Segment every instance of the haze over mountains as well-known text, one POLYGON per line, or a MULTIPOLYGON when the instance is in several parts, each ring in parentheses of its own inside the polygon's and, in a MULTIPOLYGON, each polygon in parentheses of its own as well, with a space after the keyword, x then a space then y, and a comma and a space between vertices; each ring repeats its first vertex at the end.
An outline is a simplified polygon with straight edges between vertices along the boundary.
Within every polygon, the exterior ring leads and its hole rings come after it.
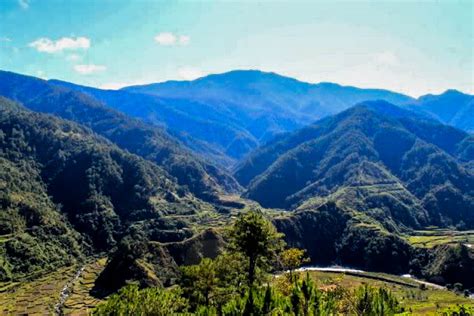
POLYGON ((40 79, 7 72, 0 72, 0 95, 13 99, 21 103, 28 108, 40 112, 50 113, 65 119, 71 120, 86 126, 109 139, 123 148, 135 153, 162 166, 182 184, 187 185, 194 194, 209 198, 224 189, 232 191, 238 189, 238 185, 233 179, 213 165, 205 162, 192 154, 163 130, 143 123, 133 119, 117 111, 105 106, 95 99, 70 89, 58 87, 40 79))
POLYGON ((474 130, 474 96, 465 94, 455 90, 449 90, 439 95, 433 95, 429 94, 421 97, 413 102, 409 102, 410 109, 420 113, 424 113, 446 124, 451 125, 472 133, 474 130))
MULTIPOLYGON (((444 281, 455 282, 461 274, 447 275, 439 265, 426 271, 421 267, 450 260, 449 249, 419 251, 406 242, 401 236, 408 231, 432 226, 474 229, 474 138, 471 133, 473 96, 456 91, 416 98, 385 90, 346 87, 331 83, 309 84, 275 74, 256 71, 237 71, 180 82, 175 81, 113 90, 103 90, 56 80, 44 80, 0 70, 0 177, 1 192, 0 242, 0 279, 9 280, 67 265, 81 257, 108 252, 111 258, 101 283, 120 287, 129 279, 139 279, 142 284, 168 283, 176 276, 177 266, 183 263, 194 263, 202 257, 216 255, 224 243, 219 226, 229 221, 245 207, 257 202, 271 214, 274 224, 285 234, 289 244, 307 249, 312 263, 325 264, 337 263, 402 274, 411 268, 422 277, 442 277, 444 281), (133 248, 121 245, 121 240, 142 240, 148 252, 135 253, 133 248), (123 277, 114 284, 116 275, 123 277)), ((474 260, 468 252, 455 252, 467 262, 474 260)))
MULTIPOLYGON (((54 80, 49 81, 56 85, 62 85, 91 95, 117 110, 150 123, 163 126, 172 134, 195 151, 224 165, 231 164, 242 158, 252 150, 281 133, 295 130, 326 116, 340 112, 360 102, 367 100, 384 100, 397 105, 416 104, 424 107, 426 98, 414 99, 405 95, 381 89, 362 89, 329 83, 310 84, 276 74, 250 70, 239 70, 226 73, 208 76, 192 81, 172 81, 147 85, 126 87, 118 91, 104 90, 80 86, 54 80)), ((468 109, 463 108, 457 120, 442 113, 436 119, 448 124, 452 121, 455 126, 469 130, 470 121, 468 109)), ((473 96, 458 93, 471 101, 473 96)), ((430 110, 426 109, 421 112, 431 115, 430 110)), ((463 104, 456 104, 458 108, 463 104)))

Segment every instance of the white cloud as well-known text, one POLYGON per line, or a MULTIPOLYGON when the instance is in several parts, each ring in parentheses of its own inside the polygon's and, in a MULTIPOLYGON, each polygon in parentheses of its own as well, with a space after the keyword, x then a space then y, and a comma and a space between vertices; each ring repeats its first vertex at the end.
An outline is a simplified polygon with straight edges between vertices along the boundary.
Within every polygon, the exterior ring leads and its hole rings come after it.
POLYGON ((170 32, 162 32, 155 36, 154 38, 157 43, 161 45, 168 46, 169 46, 179 45, 184 46, 190 43, 190 37, 186 35, 177 35, 170 32))
POLYGON ((163 32, 154 37, 155 41, 161 45, 166 45, 164 46, 173 45, 176 43, 176 36, 172 33, 167 32, 163 32))
POLYGON ((82 56, 81 56, 77 54, 71 54, 67 56, 66 59, 67 60, 72 62, 76 62, 82 60, 82 56))
POLYGON ((79 65, 75 65, 74 68, 75 71, 83 75, 88 75, 96 73, 105 71, 106 70, 106 66, 101 65, 89 64, 83 64, 79 65))
POLYGON ((4 36, 6 37, 0 37, 0 42, 11 42, 12 40, 8 37, 4 36))
POLYGON ((181 79, 188 80, 193 80, 197 78, 201 77, 204 75, 202 71, 196 68, 190 67, 185 67, 178 69, 178 74, 181 79))
POLYGON ((399 65, 399 60, 398 56, 394 53, 389 51, 385 51, 380 53, 374 54, 374 62, 378 65, 396 66, 399 65))
POLYGON ((29 8, 29 0, 18 0, 18 3, 22 9, 26 9, 25 10, 29 8))
POLYGON ((48 38, 40 38, 30 43, 29 46, 36 49, 38 52, 53 53, 61 52, 64 50, 75 50, 82 49, 86 50, 86 49, 90 48, 90 39, 85 37, 69 38, 71 37, 64 37, 55 41, 48 38))

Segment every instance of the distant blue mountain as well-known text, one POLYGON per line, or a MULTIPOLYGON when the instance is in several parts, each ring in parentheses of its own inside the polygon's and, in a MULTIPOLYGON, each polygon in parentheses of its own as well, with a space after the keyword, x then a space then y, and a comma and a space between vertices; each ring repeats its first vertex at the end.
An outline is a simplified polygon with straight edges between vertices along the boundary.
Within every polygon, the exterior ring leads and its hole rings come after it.
POLYGON ((232 162, 240 159, 256 147, 272 139, 275 135, 295 130, 321 118, 344 110, 359 102, 378 99, 398 104, 415 101, 408 96, 385 90, 359 88, 342 86, 331 83, 310 84, 276 74, 252 70, 237 70, 221 74, 211 75, 192 81, 171 81, 141 86, 126 87, 118 91, 91 88, 58 81, 49 81, 53 84, 67 86, 89 94, 118 110, 147 122, 164 126, 174 135, 194 150, 224 165, 232 165, 232 162))
POLYGON ((416 100, 409 103, 409 108, 419 113, 423 113, 432 117, 446 124, 451 125, 469 132, 474 132, 474 95, 465 94, 456 90, 447 90, 447 91, 439 95, 430 94, 423 96, 416 100))
MULTIPOLYGON (((32 111, 51 114, 67 120, 73 121, 89 128, 98 134, 108 139, 119 147, 144 158, 161 167, 178 181, 179 185, 186 185, 190 191, 199 197, 213 202, 222 191, 238 191, 238 185, 228 173, 192 153, 179 142, 169 135, 161 128, 144 123, 108 107, 87 94, 62 86, 58 86, 41 79, 0 70, 0 95, 20 103, 32 111)), ((64 83, 69 86, 80 90, 80 86, 64 83)))
POLYGON ((412 101, 411 97, 390 91, 377 89, 363 89, 331 83, 310 84, 276 74, 254 70, 236 70, 227 73, 211 75, 192 81, 172 81, 147 85, 126 87, 121 90, 150 94, 163 97, 186 98, 191 98, 195 100, 220 101, 239 104, 240 107, 250 109, 269 110, 270 105, 275 110, 281 110, 287 113, 294 113, 298 116, 307 115, 320 117, 339 112, 355 104, 367 100, 382 99, 395 104, 412 101))

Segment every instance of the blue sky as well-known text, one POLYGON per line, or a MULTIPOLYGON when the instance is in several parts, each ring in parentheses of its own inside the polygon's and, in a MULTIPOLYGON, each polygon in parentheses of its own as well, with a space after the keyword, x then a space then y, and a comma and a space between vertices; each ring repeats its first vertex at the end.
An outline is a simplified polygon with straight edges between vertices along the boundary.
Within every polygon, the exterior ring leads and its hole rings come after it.
POLYGON ((439 93, 451 87, 474 94, 474 1, 348 1, 344 2, 324 1, 299 2, 291 1, 218 1, 173 1, 11 0, 0 0, 0 69, 13 71, 50 79, 55 78, 98 87, 114 88, 127 85, 178 79, 191 79, 211 73, 219 73, 234 69, 258 69, 275 72, 310 82, 328 81, 348 85, 391 89, 415 96, 428 93, 439 93))

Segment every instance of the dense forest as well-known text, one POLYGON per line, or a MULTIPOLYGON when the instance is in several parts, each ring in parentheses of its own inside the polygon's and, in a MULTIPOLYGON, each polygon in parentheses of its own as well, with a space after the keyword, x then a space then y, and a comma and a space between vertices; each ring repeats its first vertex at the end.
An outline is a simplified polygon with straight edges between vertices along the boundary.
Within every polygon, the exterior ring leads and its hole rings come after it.
POLYGON ((257 150, 240 165, 235 174, 240 183, 247 186, 246 196, 259 202, 262 206, 292 209, 329 200, 336 201, 344 207, 366 213, 392 231, 401 226, 416 228, 431 225, 439 226, 454 225, 473 227, 472 211, 474 207, 474 177, 472 167, 474 156, 474 138, 465 132, 422 118, 383 101, 375 101, 362 104, 291 134, 280 137, 257 150))
POLYGON ((162 217, 172 214, 187 214, 196 212, 207 205, 192 196, 186 187, 182 187, 164 170, 148 161, 124 151, 85 127, 44 114, 33 113, 3 98, 0 102, 0 156, 2 164, 2 194, 1 233, 8 239, 1 243, 2 255, 1 279, 6 280, 29 274, 41 269, 51 269, 58 264, 67 264, 76 256, 93 252, 110 250, 129 229, 140 229, 145 226, 151 226, 145 232, 158 241, 168 241, 188 236, 185 225, 172 234, 159 233, 170 223, 162 217))

